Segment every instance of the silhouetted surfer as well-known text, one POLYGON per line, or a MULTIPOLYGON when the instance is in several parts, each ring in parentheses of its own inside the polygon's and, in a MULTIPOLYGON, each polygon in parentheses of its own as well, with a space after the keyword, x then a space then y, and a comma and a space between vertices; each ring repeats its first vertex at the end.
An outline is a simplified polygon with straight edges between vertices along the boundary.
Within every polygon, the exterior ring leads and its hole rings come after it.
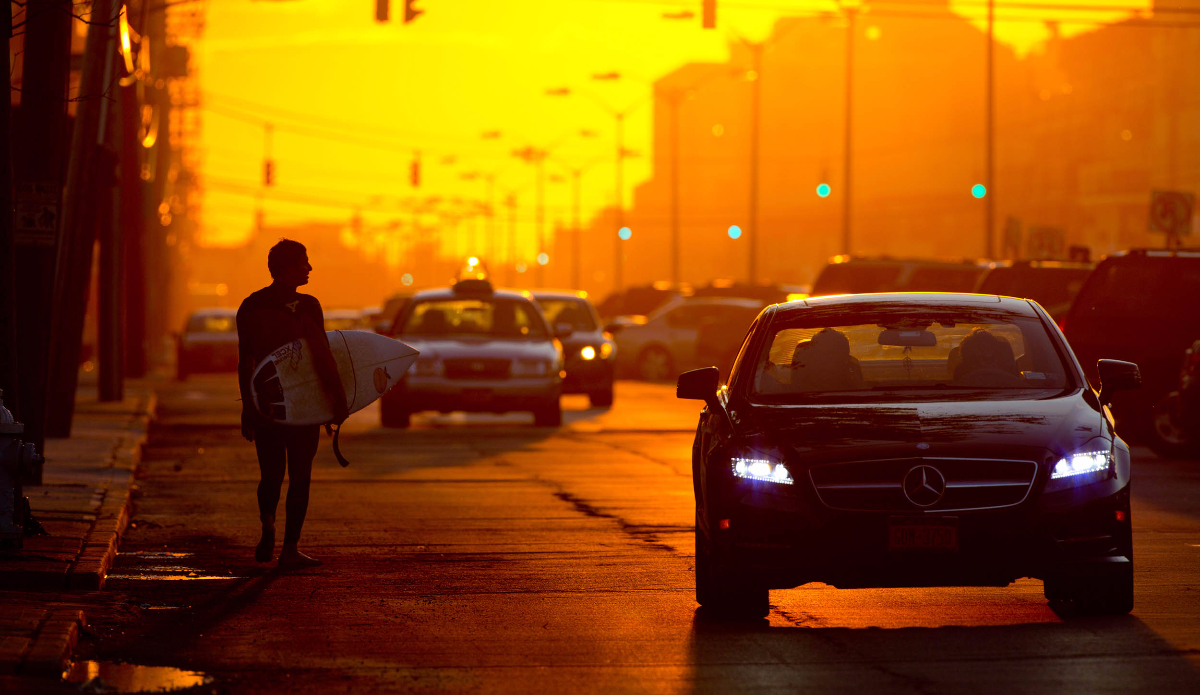
POLYGON ((263 534, 254 554, 258 562, 269 562, 273 556, 275 540, 275 515, 286 469, 290 482, 286 502, 286 524, 279 566, 289 568, 320 565, 320 561, 301 553, 297 547, 308 504, 312 464, 318 446, 320 426, 292 426, 273 423, 256 410, 251 391, 251 378, 257 365, 277 348, 305 337, 316 360, 317 371, 335 409, 335 424, 344 421, 347 416, 344 393, 333 357, 325 335, 322 309, 316 297, 296 292, 299 286, 307 284, 311 270, 305 246, 296 241, 281 239, 268 253, 268 268, 273 279, 272 284, 253 293, 242 302, 237 314, 239 345, 239 384, 243 405, 241 422, 243 436, 256 445, 261 477, 257 492, 263 534))

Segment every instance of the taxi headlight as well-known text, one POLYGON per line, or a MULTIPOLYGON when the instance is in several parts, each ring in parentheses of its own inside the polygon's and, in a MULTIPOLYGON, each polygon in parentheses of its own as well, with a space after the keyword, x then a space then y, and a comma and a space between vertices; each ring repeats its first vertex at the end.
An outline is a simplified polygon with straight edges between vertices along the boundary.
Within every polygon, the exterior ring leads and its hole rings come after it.
POLYGON ((435 358, 427 358, 421 357, 416 360, 412 368, 413 374, 417 376, 438 376, 442 374, 442 365, 441 361, 435 358))
POLYGON ((512 375, 516 377, 528 377, 545 376, 549 374, 551 366, 549 360, 539 359, 521 359, 514 362, 512 369, 512 375))
POLYGON ((586 346, 581 349, 580 354, 581 358, 586 361, 592 360, 596 357, 597 353, 596 349, 591 346, 586 346))
POLYGON ((601 359, 608 359, 614 353, 613 343, 605 342, 600 345, 599 352, 601 359))
POLYGON ((735 477, 751 480, 761 481, 779 484, 791 485, 794 481, 786 467, 783 463, 760 458, 746 458, 736 457, 731 459, 732 471, 735 477))

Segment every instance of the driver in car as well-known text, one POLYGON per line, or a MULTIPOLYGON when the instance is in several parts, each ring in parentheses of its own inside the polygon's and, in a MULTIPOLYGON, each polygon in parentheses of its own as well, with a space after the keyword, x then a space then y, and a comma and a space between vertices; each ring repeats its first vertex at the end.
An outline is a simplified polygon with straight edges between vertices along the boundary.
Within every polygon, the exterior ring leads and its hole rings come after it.
POLYGON ((986 329, 976 327, 969 332, 948 356, 948 368, 956 385, 998 387, 1012 386, 1020 383, 1020 373, 1012 346, 1008 341, 986 329))

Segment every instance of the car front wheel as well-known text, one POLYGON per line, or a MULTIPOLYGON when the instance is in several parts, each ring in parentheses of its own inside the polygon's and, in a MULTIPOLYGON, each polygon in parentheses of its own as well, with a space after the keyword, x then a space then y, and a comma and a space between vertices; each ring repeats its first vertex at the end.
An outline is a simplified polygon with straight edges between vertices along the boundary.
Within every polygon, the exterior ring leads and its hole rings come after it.
POLYGON ((697 527, 695 534, 696 555, 695 560, 696 598, 701 607, 718 617, 734 619, 756 619, 766 617, 769 611, 769 590, 749 583, 739 577, 727 564, 721 554, 697 527))
POLYGON ((1044 593, 1051 607, 1057 614, 1071 617, 1078 616, 1123 615, 1131 612, 1134 602, 1134 583, 1132 561, 1107 576, 1072 577, 1048 577, 1044 583, 1044 593))
POLYGON ((541 427, 557 427, 562 425, 562 413, 560 401, 556 398, 552 403, 533 411, 535 425, 541 427))
POLYGON ((1164 458, 1200 458, 1200 434, 1187 421, 1178 393, 1173 393, 1165 397, 1154 406, 1152 413, 1151 429, 1147 443, 1155 453, 1164 458))
POLYGON ((613 385, 609 384, 606 389, 589 393, 589 399, 591 407, 612 407, 614 400, 614 392, 613 385))

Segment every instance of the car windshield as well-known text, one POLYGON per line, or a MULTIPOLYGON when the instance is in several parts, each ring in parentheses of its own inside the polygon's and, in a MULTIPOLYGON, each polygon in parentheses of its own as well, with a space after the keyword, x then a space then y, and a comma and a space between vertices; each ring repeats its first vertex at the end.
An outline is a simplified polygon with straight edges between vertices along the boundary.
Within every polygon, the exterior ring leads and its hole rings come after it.
POLYGON ((597 326, 591 309, 585 300, 565 298, 538 298, 537 301, 543 311, 547 324, 554 326, 565 323, 571 325, 575 331, 587 332, 596 330, 597 326))
POLYGON ((409 312, 401 334, 405 336, 433 337, 438 336, 484 336, 494 338, 521 339, 545 339, 548 334, 546 327, 534 306, 529 301, 501 298, 458 298, 418 301, 409 312))
POLYGON ((236 328, 235 316, 230 315, 194 315, 189 319, 187 330, 188 333, 236 333, 236 328))
POLYGON ((906 396, 937 398, 952 389, 1017 392, 1032 389, 1063 389, 1068 383, 1067 370, 1039 319, 995 311, 934 309, 913 305, 898 305, 887 309, 828 311, 819 310, 772 324, 772 338, 758 358, 752 389, 758 400, 772 404, 869 393, 874 397, 888 391, 906 391, 906 396))
POLYGON ((324 320, 324 326, 326 331, 337 330, 354 330, 365 326, 365 322, 363 318, 359 316, 326 316, 324 320))

